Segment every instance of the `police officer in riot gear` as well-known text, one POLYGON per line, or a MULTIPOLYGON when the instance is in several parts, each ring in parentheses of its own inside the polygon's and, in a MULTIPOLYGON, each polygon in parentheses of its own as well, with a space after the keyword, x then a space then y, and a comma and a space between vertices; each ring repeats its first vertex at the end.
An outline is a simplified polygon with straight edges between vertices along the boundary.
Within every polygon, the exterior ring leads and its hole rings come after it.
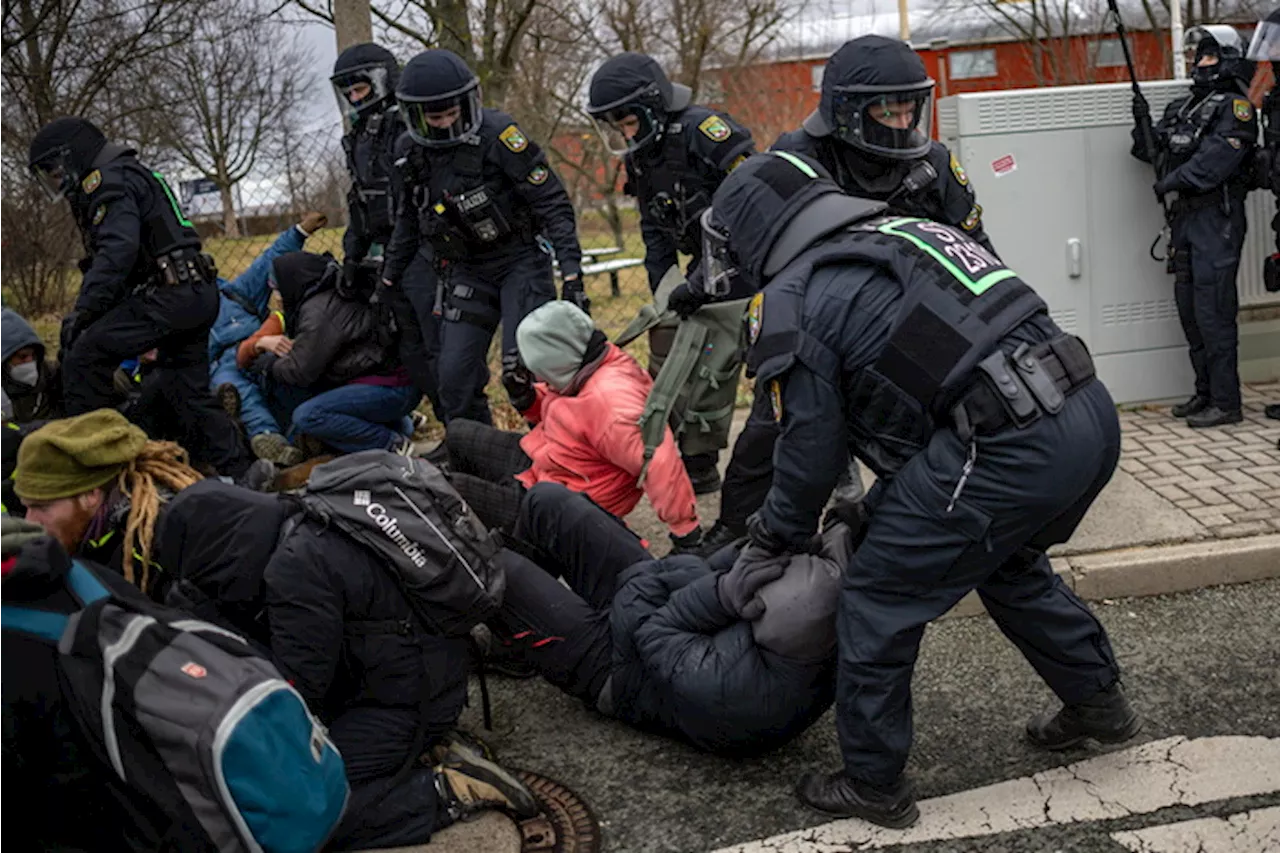
MULTIPOLYGON (((755 152, 751 132, 726 115, 691 102, 692 92, 687 86, 672 83, 658 63, 647 55, 628 51, 608 59, 595 73, 590 81, 588 111, 611 154, 623 157, 627 175, 626 194, 636 197, 645 252, 645 265, 651 291, 655 291, 666 272, 677 264, 681 251, 692 258, 686 273, 693 285, 681 285, 669 296, 668 306, 686 316, 699 308, 703 291, 697 284, 701 254, 699 219, 717 188, 736 165, 755 152)), ((716 453, 699 453, 683 456, 696 494, 715 492, 721 485, 716 453)), ((660 351, 665 341, 655 340, 654 344, 660 351)))
MULTIPOLYGON (((393 233, 400 183, 397 142, 407 136, 394 95, 400 68, 392 52, 376 44, 364 43, 351 46, 338 55, 330 81, 350 127, 342 141, 352 186, 348 194, 349 223, 343 237, 343 292, 360 296, 360 267, 380 265, 393 233)), ((437 282, 428 247, 413 256, 397 287, 384 291, 400 333, 398 337, 400 357, 417 389, 429 398, 437 414, 443 410, 438 395, 439 320, 432 311, 437 282)))
POLYGON ((234 426, 209 391, 208 333, 218 314, 219 300, 213 260, 201 252, 201 241, 163 177, 140 164, 131 148, 108 142, 99 128, 81 117, 58 118, 39 130, 30 144, 29 168, 53 198, 65 198, 70 205, 87 253, 80 266, 84 277, 73 309, 62 322, 60 352, 65 410, 68 417, 111 406, 116 402, 113 375, 122 361, 156 348, 159 356, 140 397, 166 400, 165 411, 132 411, 130 415, 157 437, 177 437, 195 460, 231 477, 242 477, 252 462, 234 426))
POLYGON ((804 122, 801 128, 781 135, 771 149, 798 152, 819 161, 846 192, 859 197, 887 201, 892 212, 931 219, 963 229, 990 251, 994 251, 982 225, 981 210, 964 169, 944 145, 930 138, 934 86, 919 55, 903 41, 870 34, 847 42, 831 56, 824 70, 819 106, 804 122))
MULTIPOLYGON (((1256 182, 1260 187, 1269 188, 1280 202, 1280 84, 1273 84, 1265 97, 1261 110, 1264 127, 1263 146, 1257 153, 1256 182)), ((1248 59, 1256 62, 1267 61, 1271 63, 1274 79, 1280 82, 1280 9, 1275 9, 1260 22, 1254 32, 1246 55, 1248 59)), ((1264 269, 1264 285, 1269 292, 1280 292, 1280 203, 1277 203, 1277 211, 1271 222, 1277 250, 1266 259, 1264 269)), ((1280 403, 1266 406, 1265 414, 1268 418, 1280 419, 1280 403)))
POLYGON ((581 278, 581 256, 573 208, 564 187, 541 151, 505 113, 482 107, 479 80, 460 58, 447 50, 431 49, 417 55, 403 68, 395 94, 411 140, 400 163, 405 186, 383 275, 397 285, 420 246, 428 243, 441 267, 441 293, 436 296, 444 317, 439 370, 443 422, 462 417, 491 424, 484 388, 488 380, 487 348, 500 321, 503 328, 503 353, 514 353, 516 326, 529 311, 556 297, 551 259, 541 245, 544 240, 554 252, 563 281, 562 297, 589 309, 581 278))
POLYGON ((1192 93, 1170 103, 1153 130, 1147 101, 1135 93, 1132 156, 1149 162, 1144 135, 1150 128, 1156 145, 1157 197, 1176 195, 1171 204, 1170 242, 1175 298, 1195 374, 1195 394, 1172 411, 1192 427, 1210 427, 1241 422, 1243 418, 1238 373, 1238 297, 1235 280, 1246 231, 1244 201, 1251 184, 1252 158, 1257 139, 1257 119, 1246 95, 1255 64, 1246 58, 1240 34, 1227 25, 1193 27, 1184 37, 1188 52, 1193 51, 1192 93))
POLYGON ((822 461, 843 459, 851 451, 880 478, 864 503, 870 520, 843 579, 838 621, 837 727, 845 766, 835 773, 808 773, 797 785, 799 799, 818 810, 900 828, 914 823, 919 813, 903 774, 912 738, 910 681, 924 627, 976 588, 991 616, 1063 702, 1057 713, 1031 719, 1025 734, 1040 747, 1060 750, 1088 738, 1117 743, 1135 735, 1141 724, 1119 685, 1119 668, 1102 625, 1051 569, 1044 550, 1067 539, 1114 471, 1120 452, 1119 417, 1082 341, 1059 330, 1039 296, 962 228, 890 214, 883 203, 846 196, 815 160, 775 151, 747 160, 721 185, 705 223, 708 286, 733 270, 761 290, 750 310, 748 367, 780 428, 772 486, 762 508, 749 520, 749 540, 734 571, 810 548, 839 467, 822 461))

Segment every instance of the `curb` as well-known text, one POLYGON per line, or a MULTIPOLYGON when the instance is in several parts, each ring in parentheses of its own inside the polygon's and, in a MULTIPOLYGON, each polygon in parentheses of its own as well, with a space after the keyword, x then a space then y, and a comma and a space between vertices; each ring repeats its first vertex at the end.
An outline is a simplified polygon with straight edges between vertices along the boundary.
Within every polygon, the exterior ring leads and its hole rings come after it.
MULTIPOLYGON (((1164 546, 1136 547, 1051 558, 1052 568, 1082 598, 1090 601, 1178 593, 1214 586, 1249 582, 1280 577, 1280 534, 1233 539, 1222 539, 1164 546)), ((986 613, 977 594, 971 591, 944 618, 973 616, 986 613)))

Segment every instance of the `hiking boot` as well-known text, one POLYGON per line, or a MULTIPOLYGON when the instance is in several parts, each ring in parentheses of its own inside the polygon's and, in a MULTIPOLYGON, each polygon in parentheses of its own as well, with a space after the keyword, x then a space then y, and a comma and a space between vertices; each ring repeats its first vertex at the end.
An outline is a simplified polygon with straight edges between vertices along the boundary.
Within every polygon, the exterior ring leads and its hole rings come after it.
POLYGON ((496 762, 496 755, 488 744, 476 735, 462 729, 454 728, 444 735, 439 742, 430 748, 422 759, 429 761, 432 766, 443 763, 448 757, 451 751, 492 762, 496 762))
POLYGON ((524 656, 520 649, 508 640, 500 637, 486 625, 478 624, 471 632, 474 643, 477 666, 487 673, 497 674, 516 679, 528 679, 537 675, 538 671, 524 656))
POLYGON ((713 466, 706 468, 700 468, 688 472, 693 491, 695 495, 713 494, 719 492, 722 485, 722 478, 717 468, 713 466))
POLYGON ((255 456, 259 459, 275 463, 283 467, 290 467, 301 463, 305 457, 302 450, 294 446, 281 434, 269 432, 255 435, 250 440, 250 446, 255 456))
POLYGON ((1186 418, 1186 425, 1192 428, 1207 428, 1239 423, 1243 421, 1242 410, 1224 411, 1214 406, 1210 406, 1197 413, 1186 418))
POLYGON ((705 559, 710 557, 723 548, 747 536, 745 525, 741 527, 727 525, 718 519, 713 526, 704 536, 701 543, 694 553, 705 559))
POLYGON ((1266 418, 1280 420, 1280 404, 1273 404, 1265 406, 1264 413, 1266 418))
POLYGON ((1102 743, 1113 744, 1124 742, 1138 734, 1142 727, 1142 720, 1129 704, 1120 684, 1117 682, 1084 702, 1072 705, 1065 705, 1055 714, 1040 714, 1028 721, 1025 735, 1036 745, 1047 750, 1060 750, 1069 748, 1091 738, 1102 743))
POLYGON ((236 485, 252 491, 265 492, 274 481, 277 473, 275 464, 265 459, 256 459, 240 478, 235 481, 236 485))
POLYGON ((1176 418, 1184 418, 1202 412, 1210 406, 1210 401, 1207 397, 1196 394, 1182 403, 1173 406, 1171 410, 1172 416, 1176 418))
POLYGON ((808 772, 802 776, 796 787, 796 793, 801 802, 820 813, 840 817, 855 817, 877 825, 895 829, 904 829, 916 823, 919 817, 919 811, 908 783, 903 776, 889 789, 880 789, 851 778, 843 772, 828 773, 808 772))
POLYGON ((215 389, 215 396, 220 406, 231 419, 238 420, 242 409, 242 402, 240 394, 235 385, 231 383, 222 383, 215 389))
POLYGON ((453 821, 462 820, 482 810, 502 810, 522 821, 540 814, 540 808, 532 793, 515 775, 482 756, 479 751, 453 740, 448 745, 434 769, 437 789, 442 804, 453 821))

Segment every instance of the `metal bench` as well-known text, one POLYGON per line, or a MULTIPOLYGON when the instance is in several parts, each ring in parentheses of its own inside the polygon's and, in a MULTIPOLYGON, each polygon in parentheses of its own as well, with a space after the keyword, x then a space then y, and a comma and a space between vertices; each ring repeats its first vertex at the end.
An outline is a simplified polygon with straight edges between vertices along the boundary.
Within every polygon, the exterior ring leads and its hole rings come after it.
POLYGON ((644 265, 644 258, 618 258, 594 263, 583 263, 582 274, 584 278, 597 275, 608 274, 611 288, 611 296, 616 297, 621 295, 618 277, 618 271, 625 269, 644 265))

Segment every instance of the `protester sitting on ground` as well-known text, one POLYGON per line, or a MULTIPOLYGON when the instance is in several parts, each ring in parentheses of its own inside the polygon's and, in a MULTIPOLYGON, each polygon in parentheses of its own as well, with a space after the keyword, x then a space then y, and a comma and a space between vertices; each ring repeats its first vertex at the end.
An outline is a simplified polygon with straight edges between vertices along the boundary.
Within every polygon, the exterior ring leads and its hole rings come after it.
POLYGON ((250 366, 265 378, 268 399, 280 423, 290 422, 289 439, 305 434, 343 453, 377 449, 407 454, 412 451, 410 414, 422 398, 398 359, 395 339, 378 309, 364 300, 343 298, 337 291, 343 269, 331 256, 300 252, 284 253, 273 262, 273 280, 284 305, 282 314, 269 317, 260 330, 240 344, 238 362, 242 367, 250 366))
POLYGON ((253 334, 269 316, 270 278, 274 259, 286 253, 300 251, 309 237, 328 223, 324 213, 312 211, 305 214, 299 223, 285 230, 241 275, 230 281, 219 279, 220 303, 218 317, 209 335, 210 384, 224 409, 242 424, 255 456, 285 466, 302 462, 302 452, 287 441, 253 378, 243 373, 237 361, 238 345, 253 334))
POLYGON ((15 311, 5 307, 0 314, 0 357, 3 367, 0 383, 12 407, 11 421, 21 425, 36 421, 55 419, 63 416, 61 381, 57 362, 46 359, 46 347, 29 323, 15 311))
MULTIPOLYGON (((33 850, 75 851, 190 849, 181 845, 187 834, 147 800, 138 796, 94 750, 82 732, 60 686, 58 646, 20 631, 5 630, 1 655, 4 674, 3 711, 3 775, 5 786, 5 810, 10 816, 9 837, 18 848, 33 850)), ((3 603, 69 615, 80 608, 65 580, 72 563, 59 541, 32 522, 5 516, 0 541, 3 603)), ((83 564, 114 595, 124 598, 141 595, 119 575, 90 563, 83 564)))
POLYGON ((542 482, 558 483, 589 496, 598 505, 621 519, 631 512, 645 493, 663 523, 668 525, 673 546, 683 551, 698 546, 701 536, 695 495, 669 428, 647 467, 639 421, 653 383, 648 373, 630 355, 608 341, 587 314, 569 301, 547 303, 527 315, 516 330, 518 353, 504 359, 503 381, 512 403, 533 427, 528 434, 505 432, 477 422, 455 419, 449 423, 443 451, 432 458, 446 462, 456 489, 487 525, 509 533, 526 489, 542 482))
POLYGON ((173 442, 150 441, 145 433, 114 409, 101 409, 68 419, 51 421, 27 436, 20 446, 14 480, 15 492, 27 508, 27 519, 44 527, 72 556, 85 558, 110 568, 156 600, 162 600, 166 580, 162 569, 150 559, 155 530, 169 497, 203 478, 189 466, 187 452, 173 442))
POLYGON ((419 622, 396 579, 376 553, 331 525, 305 514, 297 501, 252 493, 221 482, 204 481, 183 492, 170 506, 159 534, 158 555, 180 569, 168 603, 189 607, 206 619, 200 600, 217 599, 218 622, 270 646, 273 662, 323 722, 343 758, 352 790, 347 812, 328 849, 356 849, 427 843, 433 832, 479 809, 502 808, 526 819, 539 811, 530 793, 514 776, 491 762, 453 732, 467 696, 468 640, 434 635, 419 622))
POLYGON ((582 496, 555 484, 539 484, 527 492, 510 546, 530 559, 507 559, 505 599, 496 621, 532 665, 551 683, 601 712, 639 728, 679 737, 707 751, 736 755, 770 750, 799 735, 831 706, 834 696, 836 635, 835 616, 841 574, 854 548, 853 510, 838 509, 829 514, 818 554, 781 555, 775 560, 750 566, 748 573, 732 569, 739 547, 727 546, 709 560, 690 554, 654 560, 622 524, 582 496))

